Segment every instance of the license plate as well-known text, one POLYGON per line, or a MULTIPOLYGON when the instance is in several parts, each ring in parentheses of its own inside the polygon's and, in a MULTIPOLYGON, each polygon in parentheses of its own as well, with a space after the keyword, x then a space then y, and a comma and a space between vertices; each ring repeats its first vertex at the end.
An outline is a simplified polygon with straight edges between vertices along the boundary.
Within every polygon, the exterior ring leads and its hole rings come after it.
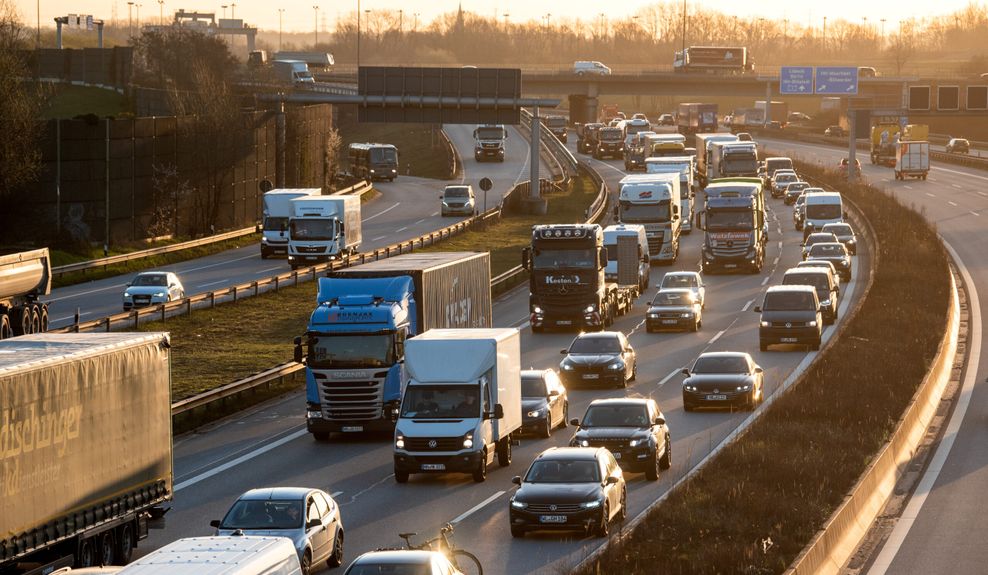
POLYGON ((363 426, 343 426, 342 428, 342 432, 361 432, 364 430, 363 426))
POLYGON ((789 337, 785 338, 781 338, 781 342, 784 343, 795 343, 799 340, 798 339, 793 337, 789 337))
POLYGON ((616 459, 621 459, 621 453, 619 452, 612 452, 613 457, 616 459))
POLYGON ((737 266, 737 264, 732 263, 730 264, 725 264, 724 267, 727 268, 736 268, 737 266))
POLYGON ((572 320, 558 320, 556 321, 557 325, 572 325, 572 320))
POLYGON ((420 468, 424 471, 441 471, 445 470, 445 464, 422 464, 420 468))
POLYGON ((664 319, 660 322, 663 324, 676 324, 677 322, 677 320, 673 319, 664 319))
POLYGON ((583 377, 583 379, 597 379, 599 378, 599 374, 584 374, 583 377))
POLYGON ((566 523, 567 519, 566 515, 541 515, 540 518, 540 522, 545 523, 566 523))
POLYGON ((314 260, 318 259, 317 257, 313 256, 307 256, 306 255, 305 260, 314 260))
POLYGON ((710 401, 721 400, 726 400, 727 396, 722 394, 719 394, 715 395, 708 395, 706 396, 706 400, 712 400, 710 401))

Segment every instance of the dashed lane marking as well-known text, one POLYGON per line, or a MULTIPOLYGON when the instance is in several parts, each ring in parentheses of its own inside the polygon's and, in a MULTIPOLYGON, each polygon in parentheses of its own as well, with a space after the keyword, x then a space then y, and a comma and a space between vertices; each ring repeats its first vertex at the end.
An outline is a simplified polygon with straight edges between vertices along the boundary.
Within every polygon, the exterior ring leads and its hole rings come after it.
POLYGON ((661 387, 678 374, 681 373, 679 369, 673 371, 657 383, 657 387, 661 387))
POLYGON ((716 334, 712 339, 708 341, 708 345, 712 344, 718 340, 725 332, 727 330, 722 330, 716 334))
POLYGON ((754 302, 756 300, 750 300, 742 307, 741 312, 746 312, 749 308, 754 302))
POLYGON ((760 285, 765 286, 771 278, 769 277, 765 277, 760 285))
POLYGON ((451 524, 457 524, 464 520, 471 515, 502 496, 507 492, 502 490, 495 493, 483 501, 467 511, 450 521, 451 524))

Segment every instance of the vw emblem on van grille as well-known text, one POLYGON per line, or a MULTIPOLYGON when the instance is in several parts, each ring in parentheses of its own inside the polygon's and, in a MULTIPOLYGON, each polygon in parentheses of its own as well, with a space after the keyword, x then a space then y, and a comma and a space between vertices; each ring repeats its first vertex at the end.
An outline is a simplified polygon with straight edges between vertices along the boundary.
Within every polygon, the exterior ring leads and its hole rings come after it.
POLYGON ((433 439, 430 439, 428 443, 429 448, 436 448, 438 444, 437 445, 437 440, 433 439))
POLYGON ((549 505, 549 510, 552 511, 556 511, 558 508, 558 506, 554 504, 550 504, 552 505, 549 505))
POLYGON ((792 323, 788 322, 785 325, 786 328, 790 328, 792 327, 792 323))

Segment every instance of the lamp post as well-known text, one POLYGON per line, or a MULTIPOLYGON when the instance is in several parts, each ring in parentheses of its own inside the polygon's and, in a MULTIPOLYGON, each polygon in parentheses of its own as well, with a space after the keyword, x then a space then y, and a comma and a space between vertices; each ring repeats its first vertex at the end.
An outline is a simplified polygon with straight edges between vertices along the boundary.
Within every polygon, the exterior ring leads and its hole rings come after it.
POLYGON ((508 21, 510 14, 505 12, 502 16, 504 20, 504 27, 505 33, 508 29, 508 21))
POLYGON ((133 23, 132 10, 135 2, 131 1, 128 1, 128 34, 132 39, 133 35, 133 23))
POLYGON ((231 19, 235 19, 235 11, 236 3, 234 2, 235 3, 231 3, 230 8, 231 6, 231 19))
POLYGON ((881 32, 880 43, 880 47, 884 47, 884 28, 886 20, 885 18, 881 18, 880 20, 881 24, 881 32))
POLYGON ((369 24, 369 16, 371 12, 371 10, 369 9, 365 9, 364 12, 365 18, 368 22, 369 24))
POLYGON ((682 17, 682 43, 681 48, 683 52, 685 63, 686 32, 687 20, 687 7, 686 0, 683 0, 682 17))
POLYGON ((399 35, 401 35, 403 31, 403 10, 399 8, 399 35))
POLYGON ((228 5, 221 5, 221 7, 223 10, 223 19, 226 19, 226 11, 228 7, 228 5))
POLYGON ((414 15, 413 32, 417 32, 418 20, 420 13, 415 12, 414 15))
POLYGON ((822 33, 823 51, 826 52, 827 48, 827 37, 826 30, 827 18, 825 15, 823 18, 823 29, 822 33))
POLYGON ((278 8, 279 16, 279 51, 283 50, 282 49, 282 40, 283 20, 283 16, 285 9, 283 8, 278 8))
POLYGON ((318 44, 318 17, 319 5, 313 5, 312 7, 314 11, 314 31, 315 37, 314 46, 318 44))
POLYGON ((156 0, 159 5, 159 25, 163 26, 164 25, 163 14, 163 8, 164 0, 156 0))
POLYGON ((137 3, 135 4, 136 10, 136 28, 139 32, 140 28, 140 9, 142 5, 143 4, 137 3))
POLYGON ((37 26, 36 31, 36 49, 40 49, 40 0, 37 0, 36 5, 37 26))
POLYGON ((361 11, 360 0, 357 0, 357 35, 356 58, 356 63, 358 70, 359 75, 360 60, 361 38, 361 11))

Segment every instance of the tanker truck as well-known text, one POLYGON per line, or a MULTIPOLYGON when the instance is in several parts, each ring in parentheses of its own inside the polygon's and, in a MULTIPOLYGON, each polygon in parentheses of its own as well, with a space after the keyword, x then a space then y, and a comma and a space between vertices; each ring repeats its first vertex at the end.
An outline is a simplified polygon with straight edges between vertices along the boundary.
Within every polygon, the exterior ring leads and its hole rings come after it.
POLYGON ((39 301, 39 297, 50 294, 51 284, 51 270, 49 252, 47 247, 35 250, 5 255, 0 255, 0 340, 24 334, 38 333, 47 331, 49 322, 47 304, 39 301))

